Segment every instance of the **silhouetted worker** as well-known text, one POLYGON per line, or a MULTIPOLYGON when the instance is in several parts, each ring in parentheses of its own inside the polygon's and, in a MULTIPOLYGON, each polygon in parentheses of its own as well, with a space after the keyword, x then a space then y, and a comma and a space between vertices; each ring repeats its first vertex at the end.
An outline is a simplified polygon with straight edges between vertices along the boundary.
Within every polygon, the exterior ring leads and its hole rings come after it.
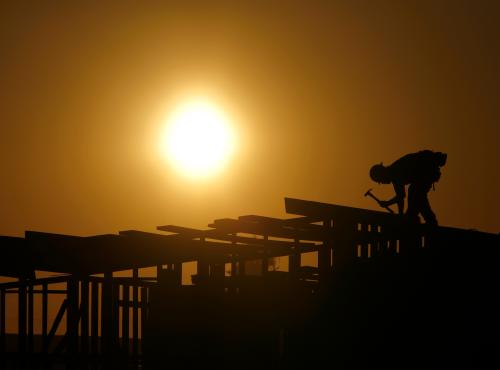
POLYGON ((426 223, 432 225, 437 225, 437 220, 435 215, 430 206, 427 194, 436 182, 440 179, 441 173, 440 168, 446 164, 447 154, 440 152, 435 152, 428 150, 424 150, 416 153, 407 154, 388 166, 382 164, 374 165, 370 170, 370 176, 372 180, 378 183, 388 184, 392 182, 396 194, 392 199, 378 202, 382 207, 386 207, 396 203, 398 207, 399 214, 403 214, 404 208, 404 200, 406 196, 405 186, 409 184, 408 193, 408 203, 406 215, 410 220, 417 222, 419 212, 424 218, 426 223))

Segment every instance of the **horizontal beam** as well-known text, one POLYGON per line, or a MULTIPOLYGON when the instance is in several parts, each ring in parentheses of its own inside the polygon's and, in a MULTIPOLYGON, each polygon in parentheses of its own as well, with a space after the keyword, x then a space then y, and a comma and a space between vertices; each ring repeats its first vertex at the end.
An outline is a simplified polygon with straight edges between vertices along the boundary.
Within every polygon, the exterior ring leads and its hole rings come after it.
POLYGON ((373 223, 378 224, 397 223, 397 224, 401 223, 401 217, 386 212, 376 211, 358 208, 311 201, 292 198, 285 198, 285 208, 287 213, 312 217, 326 218, 336 220, 343 223, 373 223))
POLYGON ((229 233, 246 233, 264 236, 268 236, 298 240, 321 241, 331 238, 331 234, 325 230, 322 226, 309 224, 302 227, 295 227, 271 223, 251 222, 232 219, 218 219, 208 226, 212 227, 222 232, 229 233))

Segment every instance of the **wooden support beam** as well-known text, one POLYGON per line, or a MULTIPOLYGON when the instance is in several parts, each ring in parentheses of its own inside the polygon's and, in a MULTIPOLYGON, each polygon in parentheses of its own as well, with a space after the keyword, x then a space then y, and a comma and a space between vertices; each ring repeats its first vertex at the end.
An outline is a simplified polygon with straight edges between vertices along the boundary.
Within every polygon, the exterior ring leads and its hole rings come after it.
POLYGON ((299 274, 299 272, 301 265, 301 252, 297 252, 293 251, 295 252, 289 255, 289 257, 288 270, 292 277, 297 278, 299 274))
POLYGON ((69 361, 73 361, 78 351, 78 337, 79 315, 79 280, 75 277, 71 277, 67 283, 67 302, 66 329, 66 333, 68 348, 68 353, 71 360, 69 361))
POLYGON ((115 351, 119 348, 120 344, 120 339, 119 341, 120 333, 120 329, 119 310, 120 312, 119 302, 121 285, 117 283, 113 283, 112 296, 112 333, 113 351, 115 351))
POLYGON ((99 339, 99 283, 94 280, 91 284, 91 337, 90 350, 92 354, 97 354, 99 351, 98 345, 99 339))
POLYGON ((257 222, 251 222, 232 219, 219 219, 208 225, 220 231, 228 234, 233 233, 248 233, 258 235, 271 235, 275 237, 282 238, 315 241, 321 241, 328 237, 321 226, 312 224, 305 225, 301 227, 282 225, 274 223, 265 224, 257 222))
POLYGON ((122 348, 125 353, 129 354, 130 337, 129 333, 130 321, 130 285, 123 285, 122 312, 122 348))
POLYGON ((27 292, 26 285, 24 284, 19 287, 18 292, 18 352, 23 355, 26 351, 26 337, 27 327, 26 323, 27 315, 27 292))
POLYGON ((47 348, 50 348, 51 343, 57 331, 66 311, 68 303, 67 299, 64 299, 57 313, 53 323, 49 332, 47 336, 47 348))
MULTIPOLYGON (((269 271, 269 259, 268 255, 267 255, 264 250, 264 254, 262 260, 262 269, 261 274, 264 275, 269 271)), ((263 239, 265 240, 263 241, 268 241, 269 239, 268 235, 264 235, 263 239)))
POLYGON ((81 347, 81 351, 84 355, 89 353, 89 292, 89 281, 85 279, 81 281, 81 292, 80 313, 81 321, 80 319, 81 329, 80 335, 81 347))
POLYGON ((29 354, 33 354, 34 350, 34 302, 33 285, 29 283, 28 288, 28 293, 27 316, 28 326, 27 345, 27 349, 29 354))
MULTIPOLYGON (((0 289, 0 354, 2 354, 6 352, 6 298, 5 291, 4 289, 0 289)), ((3 360, 4 356, 0 356, 3 360)))
MULTIPOLYGON (((140 287, 140 300, 141 316, 140 314, 141 320, 141 339, 145 339, 145 329, 147 324, 148 312, 148 288, 144 287, 140 287)), ((141 352, 143 353, 143 349, 141 352)), ((142 340, 141 343, 143 343, 142 340)))
POLYGON ((382 224, 383 223, 387 223, 396 224, 402 222, 399 216, 385 212, 377 211, 325 203, 291 198, 285 198, 285 208, 287 213, 305 216, 329 218, 335 221, 352 222, 350 223, 361 222, 369 223, 373 222, 382 224))
MULTIPOLYGON (((328 282, 332 272, 331 264, 332 254, 332 244, 331 239, 326 239, 321 247, 318 252, 318 259, 319 281, 321 285, 328 282)), ((325 218, 323 222, 323 227, 327 235, 332 235, 332 219, 325 218)))
POLYGON ((48 352, 48 284, 43 282, 42 287, 42 310, 41 314, 42 318, 42 354, 46 355, 48 352))
POLYGON ((113 279, 111 272, 107 272, 104 277, 104 281, 101 286, 101 345, 102 343, 101 352, 106 355, 109 355, 112 350, 113 341, 112 336, 113 331, 112 328, 112 312, 113 308, 112 304, 113 284, 112 278, 113 279))
MULTIPOLYGON (((132 352, 135 358, 138 354, 139 348, 139 288, 135 283, 132 289, 132 302, 133 306, 132 311, 132 352)), ((139 281, 139 276, 138 269, 134 268, 132 274, 133 272, 133 277, 134 281, 139 281)))

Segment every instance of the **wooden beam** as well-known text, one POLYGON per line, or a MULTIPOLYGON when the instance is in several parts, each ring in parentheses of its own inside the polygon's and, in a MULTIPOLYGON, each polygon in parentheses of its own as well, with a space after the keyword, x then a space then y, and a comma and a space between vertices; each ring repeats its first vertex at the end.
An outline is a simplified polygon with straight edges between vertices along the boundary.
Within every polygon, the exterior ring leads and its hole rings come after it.
POLYGON ((324 231, 320 225, 309 225, 302 227, 283 226, 278 224, 272 223, 267 224, 256 222, 250 222, 232 219, 218 219, 208 226, 215 228, 226 233, 247 233, 264 236, 265 235, 282 238, 316 241, 321 241, 329 237, 324 231))
POLYGON ((358 222, 365 222, 369 223, 373 222, 388 223, 400 222, 400 217, 386 212, 377 211, 338 205, 292 198, 285 198, 285 208, 287 213, 312 217, 326 217, 334 220, 341 219, 345 221, 358 222))

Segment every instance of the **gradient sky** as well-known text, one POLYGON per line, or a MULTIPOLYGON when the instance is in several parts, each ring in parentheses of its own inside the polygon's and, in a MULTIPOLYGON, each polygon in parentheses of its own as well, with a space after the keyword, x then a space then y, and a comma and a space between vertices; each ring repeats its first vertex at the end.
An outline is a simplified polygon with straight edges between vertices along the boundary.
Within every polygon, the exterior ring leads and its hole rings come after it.
POLYGON ((500 96, 500 8, 495 1, 240 1, 232 5, 213 1, 199 2, 115 2, 121 5, 103 5, 104 1, 48 3, 15 1, 0 4, 0 235, 23 235, 25 229, 81 235, 112 233, 126 229, 154 230, 157 225, 168 224, 203 227, 216 218, 253 214, 284 217, 284 196, 373 209, 379 208, 362 194, 370 187, 383 198, 392 195, 390 186, 375 185, 367 176, 370 165, 383 161, 388 164, 406 153, 428 148, 448 153, 448 162, 430 200, 441 224, 499 232, 500 96), (240 138, 240 149, 224 173, 205 182, 188 181, 174 172, 158 151, 159 136, 165 125, 164 117, 182 102, 201 95, 214 102, 230 116, 240 138))

